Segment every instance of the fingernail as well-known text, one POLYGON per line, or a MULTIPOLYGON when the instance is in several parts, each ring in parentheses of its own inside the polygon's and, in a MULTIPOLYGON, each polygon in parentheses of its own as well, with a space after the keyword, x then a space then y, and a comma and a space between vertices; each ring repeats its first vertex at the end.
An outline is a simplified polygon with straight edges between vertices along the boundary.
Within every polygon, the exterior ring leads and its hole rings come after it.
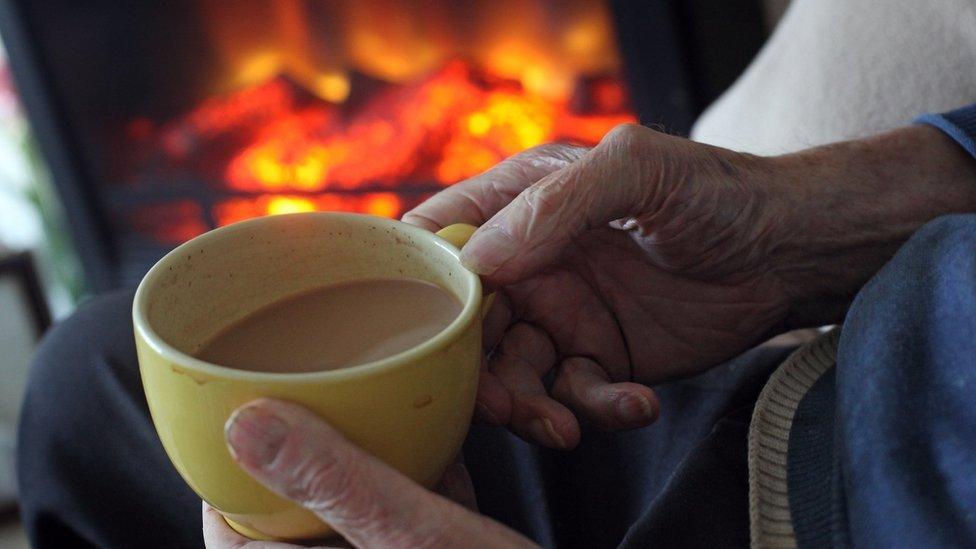
POLYGON ((566 448, 567 445, 565 441, 555 430, 551 421, 546 418, 540 418, 532 421, 529 426, 529 431, 533 438, 538 441, 549 441, 559 448, 566 448))
POLYGON ((463 265, 470 270, 480 275, 489 275, 493 273, 503 264, 510 259, 516 251, 514 239, 499 225, 492 225, 482 228, 462 250, 460 258, 463 265))
POLYGON ((501 423, 496 416, 492 413, 490 409, 480 401, 476 401, 475 404, 478 416, 484 420, 492 425, 500 425, 501 423))
POLYGON ((616 410, 617 417, 619 421, 629 424, 639 420, 649 420, 654 418, 654 410, 650 402, 642 395, 634 393, 626 393, 620 397, 617 403, 616 410))
POLYGON ((258 406, 247 406, 234 412, 225 425, 225 436, 230 450, 235 460, 244 461, 253 465, 262 467, 268 465, 274 460, 288 435, 289 429, 287 424, 277 416, 258 406))

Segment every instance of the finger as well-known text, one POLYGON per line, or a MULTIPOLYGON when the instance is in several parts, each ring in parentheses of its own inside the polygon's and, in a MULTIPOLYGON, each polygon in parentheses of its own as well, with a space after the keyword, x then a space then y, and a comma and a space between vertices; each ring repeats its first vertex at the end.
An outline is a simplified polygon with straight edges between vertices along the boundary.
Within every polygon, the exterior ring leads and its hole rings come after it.
POLYGON ((507 287, 506 291, 513 303, 519 304, 518 316, 541 328, 553 343, 559 356, 589 356, 604 368, 612 381, 623 381, 631 379, 630 361, 627 344, 623 336, 617 319, 604 300, 593 287, 580 273, 590 271, 594 282, 607 275, 592 268, 585 258, 577 262, 573 257, 566 257, 566 269, 554 269, 538 275, 524 282, 507 287))
POLYGON ((463 506, 472 511, 478 512, 478 508, 473 483, 466 467, 464 463, 463 456, 459 454, 457 458, 446 470, 435 490, 439 494, 463 506))
MULTIPOLYGON (((304 408, 288 403, 267 399, 260 399, 240 409, 227 421, 227 439, 235 459, 254 478, 273 491, 309 509, 351 542, 358 545, 388 545, 393 535, 409 535, 413 525, 425 524, 430 518, 423 515, 430 508, 437 507, 434 497, 347 441, 344 437, 304 408)), ((430 543, 428 539, 417 539, 407 545, 430 543)))
POLYGON ((462 252, 462 260, 468 268, 486 277, 489 283, 503 285, 524 279, 552 262, 573 238, 593 227, 601 226, 635 212, 646 212, 648 203, 655 197, 655 188, 660 179, 662 159, 647 158, 654 152, 666 149, 677 139, 635 125, 621 125, 607 134, 596 147, 585 154, 576 162, 548 175, 526 189, 476 231, 462 252))
POLYGON ((435 231, 453 223, 465 223, 480 225, 505 206, 523 190, 545 176, 575 161, 585 152, 585 148, 562 144, 546 144, 526 150, 503 161, 480 175, 458 183, 440 192, 404 215, 402 221, 435 231))
POLYGON ((574 357, 563 360, 552 389, 552 394, 555 399, 567 405, 578 415, 587 419, 604 430, 617 430, 637 428, 651 424, 657 418, 659 408, 657 398, 649 387, 631 382, 611 383, 606 372, 599 364, 585 357, 574 357))
MULTIPOLYGON (((508 424, 511 414, 511 397, 507 390, 497 377, 488 370, 488 360, 483 358, 476 399, 475 414, 475 420, 495 426, 508 424)), ((499 291, 483 322, 483 350, 489 355, 499 341, 511 322, 512 314, 507 296, 499 291)))
POLYGON ((552 448, 567 449, 577 446, 580 438, 579 424, 571 411, 548 396, 541 379, 555 366, 557 356, 552 343, 544 332, 527 323, 517 323, 510 328, 491 358, 490 369, 511 396, 511 412, 508 425, 513 432, 526 440, 552 448))
POLYGON ((483 368, 479 375, 475 406, 475 419, 480 422, 497 426, 506 425, 510 421, 512 409, 512 399, 508 390, 498 377, 486 368, 483 368))
POLYGON ((239 534, 229 527, 221 515, 208 504, 204 501, 202 504, 202 514, 203 534, 205 545, 209 549, 217 549, 236 548, 241 546, 250 541, 239 534))
POLYGON ((313 512, 350 542, 359 547, 424 546, 454 546, 476 533, 514 545, 525 545, 525 540, 513 532, 428 491, 349 442, 337 431, 305 408, 278 400, 258 399, 238 409, 226 423, 226 437, 232 456, 242 468, 264 486, 313 512))
POLYGON ((508 296, 504 292, 500 291, 495 294, 495 298, 483 321, 483 334, 482 345, 485 352, 490 352, 498 343, 512 321, 513 315, 512 310, 508 296))
POLYGON ((239 534, 230 527, 219 513, 204 501, 202 505, 202 512, 203 534, 205 545, 208 549, 298 549, 298 546, 284 543, 259 541, 251 540, 239 534))

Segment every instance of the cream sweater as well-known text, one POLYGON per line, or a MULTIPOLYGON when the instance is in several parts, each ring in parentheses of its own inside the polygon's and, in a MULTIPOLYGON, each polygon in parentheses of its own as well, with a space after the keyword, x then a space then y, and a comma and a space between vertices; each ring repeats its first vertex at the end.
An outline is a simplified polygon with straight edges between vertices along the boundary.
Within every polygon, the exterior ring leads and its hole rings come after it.
POLYGON ((702 115, 693 128, 692 137, 699 141, 756 154, 779 154, 831 142, 863 136, 910 123, 920 113, 942 111, 976 102, 976 0, 794 0, 763 49, 735 84, 702 115))

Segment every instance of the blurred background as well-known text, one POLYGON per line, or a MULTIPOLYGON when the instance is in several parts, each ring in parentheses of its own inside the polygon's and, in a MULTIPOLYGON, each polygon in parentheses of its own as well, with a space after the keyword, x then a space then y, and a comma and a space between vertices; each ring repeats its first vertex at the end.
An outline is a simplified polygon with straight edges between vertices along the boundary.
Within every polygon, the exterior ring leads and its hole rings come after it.
POLYGON ((126 2, 50 0, 0 0, 0 548, 26 544, 17 524, 14 460, 16 422, 33 352, 45 330, 93 294, 134 286, 155 260, 180 243, 213 228, 254 216, 317 210, 343 210, 397 217, 441 188, 478 173, 511 154, 548 141, 560 140, 592 145, 616 123, 637 122, 686 135, 697 115, 734 81, 762 45, 788 0, 558 0, 364 1, 276 0, 126 2))

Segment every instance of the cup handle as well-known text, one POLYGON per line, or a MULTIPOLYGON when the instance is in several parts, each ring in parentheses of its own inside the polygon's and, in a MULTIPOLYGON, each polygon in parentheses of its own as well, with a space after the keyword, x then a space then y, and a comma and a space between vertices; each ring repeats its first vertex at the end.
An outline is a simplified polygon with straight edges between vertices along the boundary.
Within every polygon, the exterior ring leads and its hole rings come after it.
MULTIPOLYGON (((460 249, 466 244, 477 228, 469 224, 461 223, 457 223, 445 227, 435 233, 438 236, 460 249)), ((483 300, 481 313, 482 317, 486 316, 494 300, 495 294, 493 293, 486 296, 483 300)))
POLYGON ((477 229, 475 226, 463 223, 457 223, 445 227, 435 233, 438 236, 446 240, 459 249, 463 247, 477 229))

